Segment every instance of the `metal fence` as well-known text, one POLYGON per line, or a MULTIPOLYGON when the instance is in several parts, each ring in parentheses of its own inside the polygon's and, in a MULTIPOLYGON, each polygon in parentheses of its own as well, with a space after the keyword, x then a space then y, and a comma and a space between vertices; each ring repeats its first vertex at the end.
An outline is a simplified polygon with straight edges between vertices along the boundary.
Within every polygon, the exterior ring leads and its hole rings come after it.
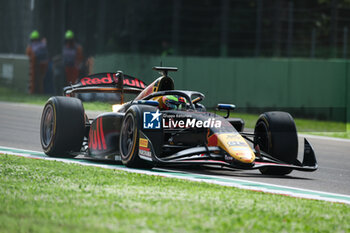
POLYGON ((47 38, 50 53, 52 57, 61 52, 65 30, 72 29, 75 33, 78 40, 83 46, 87 55, 93 55, 99 53, 126 53, 159 54, 165 51, 169 54, 196 56, 263 57, 300 57, 323 58, 347 58, 348 54, 350 15, 350 0, 344 0, 199 0, 101 0, 97 1, 93 0, 0 0, 0 53, 24 53, 29 34, 34 29, 38 29, 43 36, 47 38))

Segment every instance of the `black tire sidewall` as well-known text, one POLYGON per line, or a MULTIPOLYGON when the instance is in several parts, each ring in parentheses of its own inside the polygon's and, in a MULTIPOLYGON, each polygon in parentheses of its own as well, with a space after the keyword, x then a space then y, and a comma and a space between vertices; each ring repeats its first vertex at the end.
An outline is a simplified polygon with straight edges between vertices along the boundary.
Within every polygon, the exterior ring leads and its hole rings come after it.
POLYGON ((54 145, 56 134, 56 127, 57 123, 56 116, 56 111, 55 106, 53 103, 52 98, 50 98, 47 102, 43 110, 41 118, 40 129, 40 140, 42 147, 42 148, 46 154, 50 154, 54 145), (46 111, 49 107, 52 107, 53 113, 53 134, 50 143, 47 145, 44 144, 43 139, 43 129, 44 119, 46 111))
MULTIPOLYGON (((268 112, 261 114, 256 124, 255 133, 256 133, 258 124, 263 124, 266 128, 267 141, 268 145, 261 146, 268 149, 265 152, 269 154, 275 158, 289 164, 292 164, 296 161, 298 152, 298 142, 296 126, 292 117, 289 113, 283 112, 268 112)), ((283 175, 290 173, 292 170, 288 168, 279 168, 271 167, 269 168, 263 168, 259 170, 264 174, 283 175)))
POLYGON ((265 117, 269 123, 269 129, 271 136, 270 153, 274 156, 283 161, 289 163, 294 163, 297 158, 298 150, 298 143, 297 132, 295 124, 293 119, 289 113, 281 112, 269 112, 264 114, 264 118, 265 117))
POLYGON ((44 108, 43 114, 41 122, 41 127, 40 131, 41 135, 41 141, 42 147, 45 153, 50 156, 61 157, 75 157, 69 153, 72 152, 79 152, 81 148, 84 137, 85 131, 85 116, 84 109, 82 103, 79 99, 71 97, 51 97, 48 101, 44 108), (54 132, 51 141, 48 146, 44 145, 42 137, 43 118, 46 109, 49 105, 52 106, 54 113, 54 132))
POLYGON ((121 132, 119 140, 121 159, 122 157, 122 162, 124 165, 134 167, 138 165, 140 161, 139 162, 138 153, 139 133, 138 124, 137 113, 132 109, 131 109, 127 111, 125 115, 122 123, 121 132), (132 117, 133 118, 134 130, 133 148, 130 154, 126 155, 123 154, 122 143, 123 138, 122 137, 122 133, 125 122, 128 117, 132 117))
POLYGON ((130 114, 134 117, 134 122, 136 129, 136 133, 135 148, 133 154, 128 156, 122 156, 122 151, 121 144, 122 138, 120 133, 119 143, 120 151, 120 152, 123 164, 127 166, 127 167, 138 168, 151 169, 154 165, 154 163, 150 161, 144 160, 139 157, 139 144, 140 132, 143 126, 143 116, 144 112, 150 112, 155 111, 158 109, 156 107, 145 105, 132 105, 126 112, 123 121, 121 129, 121 132, 125 120, 129 113, 130 114), (131 156, 130 158, 128 157, 131 156))

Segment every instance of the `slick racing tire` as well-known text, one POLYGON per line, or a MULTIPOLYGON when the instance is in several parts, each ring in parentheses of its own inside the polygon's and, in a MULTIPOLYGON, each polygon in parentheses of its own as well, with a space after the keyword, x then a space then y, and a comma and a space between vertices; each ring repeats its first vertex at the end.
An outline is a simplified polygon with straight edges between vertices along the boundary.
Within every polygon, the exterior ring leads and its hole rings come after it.
MULTIPOLYGON (((254 132, 255 136, 254 141, 255 143, 254 148, 258 144, 261 150, 267 153, 275 158, 284 162, 288 164, 292 164, 296 161, 298 152, 298 142, 296 126, 292 117, 289 113, 276 111, 274 112, 268 112, 261 114, 256 124, 254 132)), ((285 175, 290 173, 293 169, 286 168, 270 167, 265 168, 261 168, 260 171, 262 174, 271 175, 285 175)))
POLYGON ((42 113, 40 129, 40 134, 41 144, 44 152, 49 156, 55 157, 72 158, 76 156, 75 152, 79 152, 82 146, 85 130, 85 118, 84 109, 82 103, 79 99, 70 97, 51 97, 47 102, 42 113))
POLYGON ((128 167, 137 168, 151 168, 152 164, 146 161, 142 160, 139 156, 139 129, 141 121, 142 120, 140 116, 142 114, 138 114, 139 110, 138 108, 130 108, 126 113, 123 120, 120 133, 119 142, 121 158, 123 164, 128 167))

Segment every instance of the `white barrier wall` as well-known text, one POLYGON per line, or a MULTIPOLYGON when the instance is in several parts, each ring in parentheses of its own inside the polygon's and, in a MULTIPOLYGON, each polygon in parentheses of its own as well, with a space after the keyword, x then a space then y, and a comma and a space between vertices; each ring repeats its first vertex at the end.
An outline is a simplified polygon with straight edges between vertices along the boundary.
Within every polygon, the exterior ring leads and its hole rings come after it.
POLYGON ((7 86, 24 92, 28 92, 29 74, 29 60, 26 55, 12 54, 0 54, 0 82, 1 86, 7 86))

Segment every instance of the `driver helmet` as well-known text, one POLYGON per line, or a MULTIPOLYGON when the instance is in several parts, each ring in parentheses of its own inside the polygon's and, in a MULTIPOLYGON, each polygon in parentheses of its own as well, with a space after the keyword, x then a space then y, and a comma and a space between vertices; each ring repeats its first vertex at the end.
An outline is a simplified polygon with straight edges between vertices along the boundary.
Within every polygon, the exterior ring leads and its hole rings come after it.
POLYGON ((159 105, 160 109, 165 110, 178 110, 183 109, 186 105, 186 101, 184 97, 172 95, 167 95, 165 96, 161 96, 156 99, 159 103, 159 105))
POLYGON ((67 30, 65 34, 65 38, 66 40, 70 40, 74 39, 74 32, 70 30, 67 30))
POLYGON ((30 40, 36 40, 40 38, 39 32, 36 30, 34 30, 30 35, 30 40))

